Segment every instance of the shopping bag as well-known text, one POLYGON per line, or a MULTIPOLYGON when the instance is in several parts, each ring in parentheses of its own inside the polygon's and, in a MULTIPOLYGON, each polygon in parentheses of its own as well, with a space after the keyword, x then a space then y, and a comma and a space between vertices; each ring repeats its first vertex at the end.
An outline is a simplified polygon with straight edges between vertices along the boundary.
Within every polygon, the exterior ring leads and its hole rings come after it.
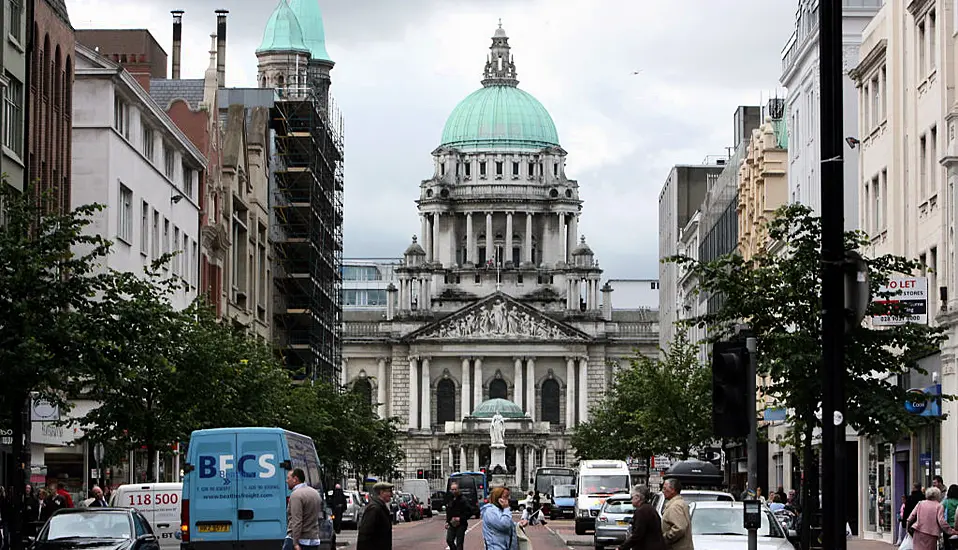
POLYGON ((911 534, 906 534, 901 545, 899 546, 899 550, 913 550, 913 539, 911 534))

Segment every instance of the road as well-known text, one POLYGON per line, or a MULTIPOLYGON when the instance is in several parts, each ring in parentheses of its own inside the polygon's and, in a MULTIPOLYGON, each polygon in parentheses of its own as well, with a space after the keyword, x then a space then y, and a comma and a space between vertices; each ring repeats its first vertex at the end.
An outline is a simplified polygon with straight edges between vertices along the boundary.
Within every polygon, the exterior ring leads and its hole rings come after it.
MULTIPOLYGON (((393 550, 446 550, 444 523, 442 517, 435 517, 415 522, 399 524, 393 527, 393 550)), ((527 528, 526 532, 529 536, 535 550, 566 550, 567 546, 547 529, 541 526, 527 528)), ((465 550, 482 550, 481 521, 477 520, 470 521, 466 539, 465 550)), ((344 529, 338 538, 339 543, 347 542, 347 548, 355 548, 356 531, 344 529)), ((555 523, 561 522, 549 522, 550 527, 555 523)))

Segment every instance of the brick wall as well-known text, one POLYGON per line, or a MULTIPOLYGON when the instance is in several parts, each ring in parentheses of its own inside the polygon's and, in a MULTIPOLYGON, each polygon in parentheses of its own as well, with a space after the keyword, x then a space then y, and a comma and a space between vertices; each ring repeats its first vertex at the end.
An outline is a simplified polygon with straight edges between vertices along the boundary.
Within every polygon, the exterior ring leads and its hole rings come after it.
POLYGON ((71 168, 72 96, 74 72, 75 44, 74 33, 71 27, 53 11, 45 1, 38 1, 35 8, 34 39, 35 47, 31 70, 31 80, 29 88, 30 106, 28 157, 30 183, 34 183, 38 193, 49 193, 48 209, 66 211, 70 209, 71 168))

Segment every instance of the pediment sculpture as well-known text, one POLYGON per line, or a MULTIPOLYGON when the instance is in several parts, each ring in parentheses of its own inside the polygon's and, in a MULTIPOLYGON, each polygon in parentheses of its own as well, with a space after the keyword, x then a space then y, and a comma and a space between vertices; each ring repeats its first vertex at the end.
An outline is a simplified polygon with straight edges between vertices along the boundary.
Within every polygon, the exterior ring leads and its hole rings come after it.
POLYGON ((453 316, 449 319, 443 321, 435 328, 421 335, 420 338, 431 339, 504 339, 527 340, 583 340, 582 335, 551 320, 530 313, 514 304, 500 298, 484 304, 463 314, 453 316))

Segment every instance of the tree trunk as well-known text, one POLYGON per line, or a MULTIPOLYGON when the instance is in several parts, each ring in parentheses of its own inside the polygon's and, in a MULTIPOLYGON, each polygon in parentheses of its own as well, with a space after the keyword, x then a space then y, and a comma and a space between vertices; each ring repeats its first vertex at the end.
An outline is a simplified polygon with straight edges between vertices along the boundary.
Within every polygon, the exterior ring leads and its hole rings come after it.
POLYGON ((9 525, 12 533, 10 539, 13 550, 22 550, 22 514, 25 486, 29 480, 29 473, 31 464, 30 437, 29 393, 23 393, 14 397, 10 412, 12 435, 12 455, 15 461, 14 470, 12 496, 13 506, 9 525))

